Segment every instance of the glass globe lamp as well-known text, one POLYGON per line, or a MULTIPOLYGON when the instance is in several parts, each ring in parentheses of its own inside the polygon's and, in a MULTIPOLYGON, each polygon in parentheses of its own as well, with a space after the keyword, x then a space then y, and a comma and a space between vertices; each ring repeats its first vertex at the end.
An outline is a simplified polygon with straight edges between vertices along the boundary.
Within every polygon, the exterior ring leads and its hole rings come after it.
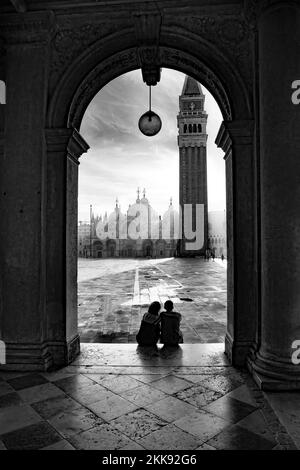
POLYGON ((155 135, 160 131, 162 124, 160 117, 154 112, 151 110, 149 110, 140 117, 138 125, 140 130, 144 135, 149 136, 153 136, 155 135))

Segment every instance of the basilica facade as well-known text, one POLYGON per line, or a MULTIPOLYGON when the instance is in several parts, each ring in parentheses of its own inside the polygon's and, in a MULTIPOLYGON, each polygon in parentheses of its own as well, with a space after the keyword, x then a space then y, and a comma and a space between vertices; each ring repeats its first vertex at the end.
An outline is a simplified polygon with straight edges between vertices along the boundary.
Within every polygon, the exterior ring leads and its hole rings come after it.
POLYGON ((174 220, 176 215, 171 198, 169 206, 164 214, 163 219, 170 221, 170 229, 169 236, 165 237, 163 233, 163 222, 162 217, 157 214, 146 197, 146 193, 144 189, 142 199, 138 188, 136 201, 127 209, 126 214, 122 213, 118 200, 113 211, 109 217, 106 213, 102 216, 92 214, 90 223, 84 223, 80 222, 78 228, 78 257, 107 258, 134 258, 138 257, 145 258, 162 258, 178 256, 178 241, 175 237, 174 224, 174 220), (130 237, 130 224, 133 220, 131 208, 134 204, 136 208, 137 213, 142 211, 147 214, 147 225, 145 236, 130 237), (116 232, 113 237, 109 235, 108 225, 110 219, 116 222, 116 232), (100 226, 107 236, 99 236, 100 226))

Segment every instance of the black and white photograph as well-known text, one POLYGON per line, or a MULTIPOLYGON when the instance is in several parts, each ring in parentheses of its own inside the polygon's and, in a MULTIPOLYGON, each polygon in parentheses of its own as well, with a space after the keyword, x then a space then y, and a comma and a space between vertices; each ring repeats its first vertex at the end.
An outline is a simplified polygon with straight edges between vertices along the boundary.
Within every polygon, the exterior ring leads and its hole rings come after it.
POLYGON ((243 452, 250 456, 261 450, 274 457, 272 450, 290 451, 289 455, 300 449, 300 0, 0 0, 0 450, 32 452, 0 453, 0 462, 16 457, 22 465, 35 461, 58 465, 63 455, 71 463, 133 468, 145 465, 211 465, 229 455, 228 464, 243 452), (65 452, 44 458, 40 450, 65 452))

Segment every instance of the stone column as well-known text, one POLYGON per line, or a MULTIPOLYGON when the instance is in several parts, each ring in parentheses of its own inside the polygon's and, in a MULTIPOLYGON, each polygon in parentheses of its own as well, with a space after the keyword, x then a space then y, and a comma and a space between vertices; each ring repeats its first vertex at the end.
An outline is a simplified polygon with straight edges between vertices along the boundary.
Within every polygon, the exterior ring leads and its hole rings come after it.
POLYGON ((256 339, 257 317, 256 301, 257 297, 257 277, 255 244, 257 240, 256 232, 255 183, 255 173, 253 139, 253 133, 254 125, 253 121, 234 121, 230 122, 223 122, 217 135, 216 144, 225 151, 226 173, 227 239, 227 257, 228 261, 227 278, 227 332, 225 340, 225 352, 234 366, 242 366, 246 364, 246 359, 255 346, 256 339))
POLYGON ((77 327, 77 225, 78 175, 78 160, 82 153, 87 151, 88 146, 75 129, 46 129, 47 153, 47 219, 46 248, 47 256, 46 260, 47 294, 46 304, 47 318, 47 335, 48 347, 51 353, 55 366, 67 365, 78 353, 80 349, 77 327))
POLYGON ((300 364, 292 364, 293 342, 300 339, 300 107, 293 104, 291 99, 292 91, 291 85, 294 80, 300 80, 300 62, 299 58, 300 36, 300 6, 293 1, 279 2, 264 2, 266 7, 261 13, 258 23, 259 51, 260 138, 261 172, 261 238, 262 278, 261 282, 262 298, 261 339, 260 349, 255 361, 252 365, 256 380, 262 389, 300 389, 300 364))
POLYGON ((4 138, 4 153, 1 159, 0 178, 0 204, 1 222, 0 241, 1 291, 0 308, 2 340, 6 342, 7 360, 6 368, 45 369, 51 365, 51 359, 46 342, 46 267, 45 263, 46 205, 46 152, 44 134, 44 128, 48 79, 49 51, 49 43, 53 27, 53 15, 47 11, 43 13, 28 13, 24 15, 2 15, 0 22, 1 35, 4 39, 6 54, 5 66, 6 94, 4 138))

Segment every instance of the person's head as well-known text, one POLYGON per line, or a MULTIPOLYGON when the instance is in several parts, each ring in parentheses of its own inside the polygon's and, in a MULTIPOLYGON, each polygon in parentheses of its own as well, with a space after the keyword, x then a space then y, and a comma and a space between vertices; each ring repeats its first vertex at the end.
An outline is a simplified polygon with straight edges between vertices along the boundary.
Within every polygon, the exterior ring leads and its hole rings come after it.
POLYGON ((167 300, 164 304, 164 307, 167 312, 171 312, 172 311, 174 306, 172 301, 171 300, 167 300))
POLYGON ((159 312, 161 308, 160 302, 156 301, 155 301, 151 303, 148 309, 148 312, 154 315, 158 315, 159 312))

